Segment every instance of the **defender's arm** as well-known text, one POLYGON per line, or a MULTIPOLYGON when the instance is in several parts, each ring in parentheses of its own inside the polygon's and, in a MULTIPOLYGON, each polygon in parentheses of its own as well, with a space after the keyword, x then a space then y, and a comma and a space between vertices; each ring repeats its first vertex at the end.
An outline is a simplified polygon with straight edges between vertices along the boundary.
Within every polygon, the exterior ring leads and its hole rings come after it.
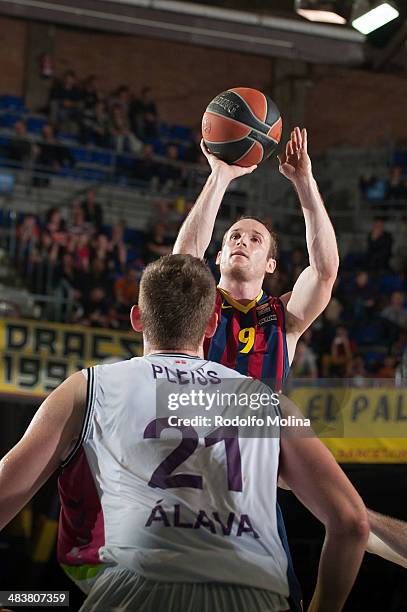
POLYGON ((368 551, 383 557, 407 568, 407 522, 380 514, 368 508, 368 515, 371 532, 378 538, 369 539, 368 551))
MULTIPOLYGON (((326 533, 320 561, 316 588, 308 612, 339 612, 343 607, 356 578, 364 553, 369 532, 369 528, 366 510, 360 497, 325 446, 316 438, 308 428, 283 428, 281 436, 280 473, 284 481, 303 504, 324 524, 326 533)), ((283 416, 292 415, 298 417, 302 416, 291 401, 281 396, 281 407, 283 416)))
POLYGON ((49 395, 39 408, 21 440, 6 454, 0 462, 0 530, 21 510, 40 488, 68 455, 80 433, 86 400, 86 391, 87 383, 82 373, 78 372, 70 377, 49 395))

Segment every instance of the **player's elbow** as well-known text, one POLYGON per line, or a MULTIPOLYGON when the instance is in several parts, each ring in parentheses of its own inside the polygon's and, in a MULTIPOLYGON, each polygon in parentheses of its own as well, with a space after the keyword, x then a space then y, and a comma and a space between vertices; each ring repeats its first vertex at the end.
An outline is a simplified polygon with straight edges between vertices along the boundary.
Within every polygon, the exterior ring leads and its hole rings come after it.
POLYGON ((202 259, 204 255, 204 251, 200 247, 195 244, 191 243, 183 242, 178 243, 176 242, 173 247, 172 252, 173 255, 179 255, 177 254, 186 255, 191 255, 198 258, 202 259))
POLYGON ((366 509, 361 501, 358 503, 352 503, 346 504, 335 513, 330 516, 326 526, 327 531, 341 538, 351 539, 360 542, 367 542, 370 531, 369 521, 366 509))
POLYGON ((333 256, 328 260, 324 262, 320 262, 317 269, 317 273, 319 281, 322 281, 333 285, 337 277, 339 268, 339 257, 333 256))

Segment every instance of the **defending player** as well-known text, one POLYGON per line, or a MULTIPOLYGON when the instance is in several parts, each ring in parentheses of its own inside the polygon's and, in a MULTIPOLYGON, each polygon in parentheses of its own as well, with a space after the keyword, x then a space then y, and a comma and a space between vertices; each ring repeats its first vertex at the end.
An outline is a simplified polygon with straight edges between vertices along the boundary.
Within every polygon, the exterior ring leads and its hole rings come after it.
MULTIPOLYGON (((366 512, 358 495, 319 439, 302 435, 277 435, 258 438, 225 437, 224 432, 214 431, 201 440, 191 427, 169 432, 168 420, 156 417, 157 383, 165 381, 173 390, 183 390, 187 380, 204 389, 221 387, 227 377, 247 392, 272 392, 263 384, 203 358, 203 339, 214 334, 218 316, 214 313, 215 283, 205 263, 189 256, 168 256, 146 268, 140 287, 140 308, 132 311, 133 328, 144 331, 144 357, 95 367, 71 376, 43 402, 22 440, 0 462, 0 529, 26 504, 55 469, 64 466, 59 481, 62 507, 58 547, 59 558, 75 570, 76 578, 93 585, 81 611, 122 609, 143 612, 176 612, 192 610, 199 612, 288 612, 287 557, 277 528, 276 497, 278 469, 297 497, 325 524, 326 536, 321 556, 317 586, 308 612, 340 612, 360 567, 368 532, 366 512), (257 466, 268 464, 268 471, 260 473, 257 466)), ((288 401, 283 407, 285 416, 294 409, 288 401)), ((270 414, 280 414, 270 403, 270 414)))

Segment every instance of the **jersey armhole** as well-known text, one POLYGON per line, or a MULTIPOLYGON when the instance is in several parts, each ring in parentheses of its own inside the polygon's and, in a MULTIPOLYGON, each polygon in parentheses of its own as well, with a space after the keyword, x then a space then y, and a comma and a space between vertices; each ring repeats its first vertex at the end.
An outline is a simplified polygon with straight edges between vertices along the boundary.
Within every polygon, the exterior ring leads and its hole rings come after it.
POLYGON ((282 383, 286 380, 290 366, 288 355, 287 335, 286 328, 286 313, 283 301, 282 302, 281 297, 274 297, 275 303, 275 307, 279 307, 281 312, 282 320, 283 347, 283 370, 282 383))
POLYGON ((95 374, 93 366, 86 369, 87 375, 87 389, 85 410, 83 420, 79 437, 74 447, 65 460, 60 464, 60 469, 64 469, 75 457, 80 450, 87 436, 91 420, 91 416, 95 397, 95 374))

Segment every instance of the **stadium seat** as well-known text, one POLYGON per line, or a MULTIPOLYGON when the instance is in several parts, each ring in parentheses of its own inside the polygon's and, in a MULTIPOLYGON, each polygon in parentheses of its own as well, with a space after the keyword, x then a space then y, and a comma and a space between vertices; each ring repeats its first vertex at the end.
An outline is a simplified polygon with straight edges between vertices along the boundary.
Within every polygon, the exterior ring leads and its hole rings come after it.
POLYGON ((181 143, 177 145, 179 154, 179 159, 183 160, 185 156, 185 148, 186 148, 184 144, 181 143))
POLYGON ((41 134, 44 124, 48 122, 47 121, 46 118, 37 116, 28 116, 26 119, 27 131, 31 133, 37 134, 41 134))
POLYGON ((376 179, 374 183, 366 189, 366 198, 371 201, 377 201, 381 202, 386 198, 389 188, 388 181, 383 179, 376 179))
POLYGON ((104 151, 96 150, 94 151, 90 151, 90 159, 93 163, 100 164, 101 166, 105 166, 112 167, 114 160, 114 153, 110 151, 104 151))
POLYGON ((96 182, 107 181, 108 177, 104 171, 99 169, 86 168, 82 168, 80 171, 80 175, 82 179, 84 179, 88 181, 96 182))
POLYGON ((363 346, 370 345, 380 344, 383 339, 383 324, 379 321, 375 321, 370 324, 353 329, 352 333, 352 337, 358 344, 363 346))
POLYGON ((77 144, 78 140, 76 136, 74 134, 67 132, 59 132, 58 135, 59 140, 67 144, 77 144))
POLYGON ((154 153, 157 155, 164 155, 165 151, 165 145, 161 139, 159 138, 147 137, 145 138, 144 139, 144 143, 147 144, 151 144, 154 148, 154 153))
POLYGON ((70 151, 77 163, 78 162, 91 162, 91 155, 89 150, 85 148, 79 147, 70 147, 70 151))
POLYGON ((348 253, 342 261, 342 266, 343 270, 348 271, 354 271, 355 269, 362 268, 366 265, 366 257, 365 253, 356 252, 348 253))
POLYGON ((168 139, 169 137, 170 131, 170 127, 167 123, 163 122, 162 121, 159 125, 159 134, 160 138, 164 139, 168 139))
POLYGON ((14 110, 22 112, 20 113, 26 112, 26 108, 23 100, 20 96, 10 95, 4 95, 0 97, 0 109, 7 109, 14 110))
POLYGON ((132 155, 128 154, 121 154, 123 155, 118 155, 116 159, 116 167, 119 168, 126 168, 130 169, 134 167, 135 161, 134 157, 132 155))
POLYGON ((385 274, 380 277, 379 285, 379 289, 381 293, 390 294, 396 291, 405 291, 405 286, 404 282, 399 275, 395 274, 385 274))
POLYGON ((0 194, 2 195, 9 194, 13 192, 15 183, 15 179, 13 175, 8 173, 2 172, 0 172, 0 194))
POLYGON ((384 357, 388 352, 384 347, 382 350, 369 350, 365 352, 363 356, 365 364, 368 368, 382 364, 384 357))
POLYGON ((17 121, 21 119, 21 114, 16 112, 7 112, 0 115, 0 127, 7 128, 12 128, 17 121))
POLYGON ((405 150, 398 150, 400 151, 395 151, 393 156, 392 165, 397 166, 407 167, 407 151, 405 150))
POLYGON ((192 135, 191 128, 186 126, 174 125, 170 127, 169 137, 170 139, 179 140, 189 141, 192 140, 192 135))

